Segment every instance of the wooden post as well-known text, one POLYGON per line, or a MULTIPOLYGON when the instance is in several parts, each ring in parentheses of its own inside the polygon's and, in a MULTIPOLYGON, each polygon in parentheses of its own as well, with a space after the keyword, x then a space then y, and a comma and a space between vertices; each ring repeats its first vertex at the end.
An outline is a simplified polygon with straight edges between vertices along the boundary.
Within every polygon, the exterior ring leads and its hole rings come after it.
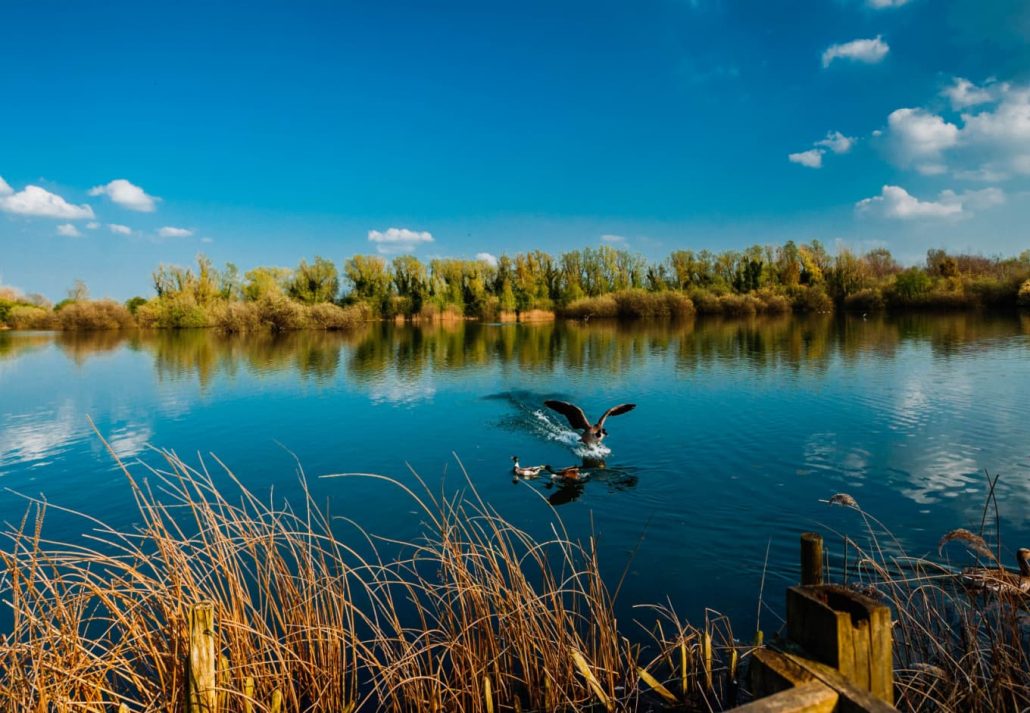
POLYGON ((886 605, 846 588, 830 585, 806 587, 790 587, 787 592, 787 619, 788 637, 803 648, 816 661, 834 668, 856 688, 868 691, 881 700, 893 705, 893 682, 892 637, 890 611, 886 605))
POLYGON ((187 666, 187 681, 188 685, 186 707, 187 713, 218 713, 217 708, 218 699, 216 681, 217 668, 216 641, 214 626, 214 605, 210 602, 202 602, 195 605, 189 612, 189 648, 187 666))
POLYGON ((823 585, 823 537, 817 533, 808 532, 801 534, 801 585, 823 585))

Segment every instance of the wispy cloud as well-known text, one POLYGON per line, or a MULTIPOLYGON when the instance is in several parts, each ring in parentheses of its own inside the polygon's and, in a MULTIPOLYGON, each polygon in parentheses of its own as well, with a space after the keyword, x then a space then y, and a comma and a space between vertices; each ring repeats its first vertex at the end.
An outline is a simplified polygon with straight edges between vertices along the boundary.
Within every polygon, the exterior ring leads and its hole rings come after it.
POLYGON ((836 59, 842 59, 870 64, 880 62, 888 53, 890 49, 889 45, 882 40, 882 36, 878 35, 876 38, 866 39, 857 39, 849 42, 831 45, 822 53, 822 68, 828 68, 836 59))
POLYGON ((820 149, 812 149, 801 152, 788 154, 788 161, 810 168, 818 169, 822 167, 823 151, 820 149))
POLYGON ((69 237, 81 237, 81 232, 76 227, 76 226, 70 223, 58 225, 57 230, 58 235, 69 237))
POLYGON ((990 102, 995 100, 996 94, 991 88, 978 86, 965 78, 954 77, 952 83, 942 90, 941 95, 948 98, 953 109, 958 110, 990 102))
POLYGON ((379 252, 385 254, 392 254, 413 251, 421 244, 434 242, 430 231, 416 231, 405 228, 390 227, 385 231, 372 230, 368 231, 368 241, 375 243, 379 252))
POLYGON ((194 231, 190 229, 168 226, 158 229, 158 233, 159 237, 172 238, 189 237, 193 235, 194 231))
POLYGON ((17 192, 0 177, 0 210, 11 214, 34 217, 42 217, 72 220, 95 217, 92 209, 88 204, 77 205, 70 204, 60 196, 35 185, 28 185, 22 190, 17 192))
POLYGON ((617 244, 626 243, 627 239, 623 236, 615 234, 603 234, 600 239, 604 242, 617 244))
POLYGON ((874 9, 885 9, 901 7, 907 4, 911 0, 867 0, 867 4, 874 9))
POLYGON ((856 140, 855 138, 846 136, 838 131, 829 131, 824 139, 815 142, 816 146, 824 147, 836 154, 843 154, 848 153, 853 146, 856 140))
POLYGON ((89 191, 89 196, 106 196, 114 203, 130 210, 141 212, 153 212, 156 208, 156 203, 159 199, 147 194, 142 188, 124 179, 115 179, 104 185, 96 186, 89 191))
POLYGON ((132 235, 132 229, 127 226, 119 224, 108 224, 109 230, 113 233, 124 235, 132 235))

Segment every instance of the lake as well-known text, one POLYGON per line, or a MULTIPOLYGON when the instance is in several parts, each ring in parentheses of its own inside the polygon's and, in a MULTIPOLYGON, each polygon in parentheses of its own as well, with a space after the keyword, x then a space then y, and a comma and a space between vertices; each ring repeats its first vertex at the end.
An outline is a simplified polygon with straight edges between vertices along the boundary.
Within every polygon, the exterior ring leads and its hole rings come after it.
MULTIPOLYGON (((935 556, 939 536, 956 526, 979 530, 987 489, 985 471, 1002 475, 997 490, 1006 552, 1030 541, 1030 317, 951 314, 868 318, 818 316, 657 324, 565 323, 531 325, 462 323, 427 326, 370 325, 350 334, 310 332, 230 337, 211 332, 0 333, 0 518, 14 524, 27 509, 21 494, 85 512, 116 526, 130 527, 136 518, 125 478, 90 426, 89 418, 125 462, 161 463, 151 444, 219 472, 214 455, 254 491, 290 497, 298 492, 298 466, 318 499, 384 537, 414 538, 420 525, 411 502, 395 486, 365 478, 319 479, 320 475, 350 472, 381 473, 413 485, 416 471, 436 493, 468 487, 462 467, 484 501, 520 527, 546 537, 557 514, 575 539, 597 538, 602 564, 613 586, 627 571, 618 604, 622 619, 647 618, 631 605, 667 601, 696 621, 708 606, 731 616, 739 636, 754 628, 759 588, 766 570, 764 630, 777 629, 785 585, 798 579, 798 534, 815 528, 827 534, 832 566, 840 562, 840 532, 859 539, 864 531, 858 513, 822 502, 846 491, 891 529, 910 553, 935 556), (542 406, 550 397, 576 402, 592 417, 623 400, 638 404, 634 412, 609 419, 604 462, 581 487, 548 486, 544 480, 512 483, 511 455, 518 454, 523 464, 572 465, 582 460, 560 417, 542 406)), ((51 538, 72 540, 91 526, 61 512, 50 512, 46 532, 51 538)))

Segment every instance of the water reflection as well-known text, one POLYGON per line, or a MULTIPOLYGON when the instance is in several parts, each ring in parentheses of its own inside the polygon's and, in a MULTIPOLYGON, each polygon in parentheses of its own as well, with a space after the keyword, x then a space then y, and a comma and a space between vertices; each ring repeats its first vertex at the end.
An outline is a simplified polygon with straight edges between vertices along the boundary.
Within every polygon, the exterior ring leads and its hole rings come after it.
MULTIPOLYGON (((1029 383, 1030 315, 991 316, 965 313, 869 317, 828 316, 693 320, 655 324, 602 322, 487 325, 469 322, 428 325, 370 324, 351 332, 304 332, 227 336, 213 331, 54 333, 0 333, 0 385, 7 394, 44 355, 62 356, 79 374, 98 379, 95 393, 71 377, 47 404, 44 383, 0 407, 0 466, 8 469, 48 462, 80 440, 92 438, 83 416, 111 408, 104 433, 119 456, 134 457, 160 430, 160 419, 182 418, 202 399, 218 400, 220 382, 242 384, 241 394, 261 383, 281 383, 285 394, 298 394, 297 382, 308 385, 293 416, 301 423, 312 407, 305 393, 358 394, 366 406, 407 409, 414 436, 407 448, 418 449, 420 434, 449 425, 438 409, 458 392, 477 391, 476 399, 494 393, 494 403, 470 407, 479 423, 506 426, 509 434, 493 437, 542 442, 550 437, 533 431, 532 415, 545 398, 603 392, 629 396, 645 391, 650 404, 635 417, 645 419, 648 431, 641 445, 624 443, 616 469, 585 462, 592 474, 585 491, 628 492, 637 486, 638 474, 627 469, 627 452, 671 473, 701 465, 717 470, 730 463, 738 470, 829 481, 828 487, 853 490, 889 480, 892 490, 920 507, 953 500, 971 512, 981 507, 982 469, 1002 470, 1009 515, 1019 523, 1030 509, 1025 431, 1030 412, 1025 395, 1029 383), (149 373, 146 384, 120 384, 124 360, 132 358, 149 373), (495 393, 499 383, 533 389, 495 393), (94 366, 107 363, 111 373, 93 377, 94 366)), ((555 505, 583 498, 583 483, 562 483, 545 490, 543 481, 531 484, 555 505)), ((226 438, 245 438, 230 421, 217 423, 226 438)), ((350 413, 361 420, 369 414, 352 404, 350 413)))

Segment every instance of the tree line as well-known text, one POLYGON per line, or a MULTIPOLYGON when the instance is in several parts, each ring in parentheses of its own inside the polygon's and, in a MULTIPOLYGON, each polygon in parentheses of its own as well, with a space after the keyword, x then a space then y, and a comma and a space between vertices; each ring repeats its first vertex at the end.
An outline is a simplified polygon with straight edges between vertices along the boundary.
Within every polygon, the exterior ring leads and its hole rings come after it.
POLYGON ((856 310, 864 312, 895 308, 1030 307, 1030 249, 1015 257, 988 257, 929 250, 924 264, 903 268, 885 247, 859 254, 843 248, 832 255, 818 240, 719 252, 677 250, 658 262, 608 245, 565 252, 556 257, 538 249, 493 260, 438 258, 424 262, 413 256, 355 255, 338 264, 320 256, 292 268, 260 266, 243 273, 231 262, 220 269, 201 254, 195 266, 160 265, 152 274, 153 297, 135 297, 120 305, 108 300, 90 300, 86 286, 78 281, 65 299, 54 306, 39 295, 23 295, 0 287, 0 323, 18 328, 153 327, 220 327, 232 332, 260 328, 343 328, 367 319, 510 319, 547 316, 592 317, 682 316, 694 313, 748 314, 762 312, 856 310))

